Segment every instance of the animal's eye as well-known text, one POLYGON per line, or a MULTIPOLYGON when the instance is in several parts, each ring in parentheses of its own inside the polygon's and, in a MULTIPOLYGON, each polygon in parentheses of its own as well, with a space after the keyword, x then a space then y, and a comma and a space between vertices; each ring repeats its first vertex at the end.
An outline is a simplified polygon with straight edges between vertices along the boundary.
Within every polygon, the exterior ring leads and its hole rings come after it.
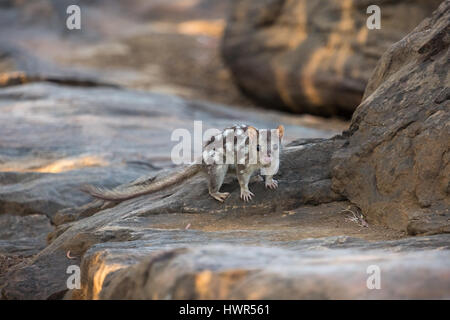
POLYGON ((260 145, 257 145, 257 151, 260 151, 260 145))

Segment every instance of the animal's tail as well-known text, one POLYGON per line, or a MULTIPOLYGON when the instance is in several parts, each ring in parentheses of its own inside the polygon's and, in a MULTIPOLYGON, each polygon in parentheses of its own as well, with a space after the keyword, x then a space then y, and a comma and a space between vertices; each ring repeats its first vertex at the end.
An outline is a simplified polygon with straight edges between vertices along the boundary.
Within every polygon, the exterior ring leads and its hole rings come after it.
POLYGON ((112 190, 101 187, 97 187, 90 185, 81 186, 81 191, 88 193, 92 196, 101 199, 111 201, 122 201, 148 194, 153 193, 173 185, 181 182, 186 179, 195 175, 201 170, 201 165, 193 164, 177 172, 168 175, 160 179, 153 180, 148 183, 127 187, 122 190, 118 189, 114 189, 112 190))

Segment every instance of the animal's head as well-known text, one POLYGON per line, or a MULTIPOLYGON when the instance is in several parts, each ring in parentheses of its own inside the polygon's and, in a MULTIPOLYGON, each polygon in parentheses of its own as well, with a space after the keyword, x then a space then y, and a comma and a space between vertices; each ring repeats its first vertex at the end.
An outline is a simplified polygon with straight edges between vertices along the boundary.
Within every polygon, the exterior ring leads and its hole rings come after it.
POLYGON ((252 126, 236 126, 232 128, 225 129, 222 133, 212 137, 205 145, 203 152, 203 161, 207 164, 224 164, 234 164, 236 159, 237 164, 253 165, 262 168, 273 167, 274 164, 278 165, 279 150, 281 145, 281 141, 284 134, 284 128, 281 124, 277 129, 261 129, 259 130, 252 126))
POLYGON ((256 160, 256 164, 262 167, 267 168, 273 166, 275 163, 278 164, 279 158, 279 153, 281 145, 282 138, 284 135, 284 126, 279 125, 277 129, 261 129, 259 130, 249 125, 247 132, 249 139, 249 157, 250 163, 256 160))

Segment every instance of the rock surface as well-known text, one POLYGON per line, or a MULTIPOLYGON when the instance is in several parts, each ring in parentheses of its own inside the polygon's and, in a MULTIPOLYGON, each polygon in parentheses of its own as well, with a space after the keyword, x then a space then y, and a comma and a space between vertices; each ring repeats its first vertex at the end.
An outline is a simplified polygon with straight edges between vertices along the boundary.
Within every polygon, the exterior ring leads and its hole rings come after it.
POLYGON ((333 155, 333 189, 360 207, 370 222, 383 224, 398 229, 408 229, 409 234, 450 232, 450 80, 449 76, 450 64, 450 1, 444 1, 431 17, 425 20, 406 37, 392 46, 382 57, 367 87, 364 100, 355 112, 348 133, 349 137, 348 144, 333 155))
POLYGON ((30 256, 37 253, 46 247, 47 243, 46 239, 49 232, 53 231, 53 229, 48 218, 43 215, 34 214, 23 217, 7 214, 0 214, 0 255, 11 255, 30 256))
MULTIPOLYGON (((448 214, 448 111, 448 77, 444 72, 448 67, 448 0, 434 15, 384 56, 368 87, 365 100, 358 109, 347 134, 335 136, 340 130, 322 130, 335 122, 269 112, 264 113, 210 103, 196 102, 162 94, 147 93, 95 84, 62 82, 58 84, 42 82, 0 88, 0 213, 8 224, 29 226, 36 213, 40 219, 37 229, 47 232, 51 221, 54 228, 48 235, 48 245, 38 253, 16 264, 6 255, 6 262, 0 255, 0 292, 3 299, 226 298, 450 298, 448 214), (286 126, 286 146, 282 154, 278 190, 267 191, 261 182, 253 181, 249 187, 257 195, 251 203, 244 203, 238 198, 236 181, 226 180, 223 189, 232 193, 223 205, 208 197, 205 181, 198 177, 154 194, 117 203, 92 200, 78 190, 80 184, 91 183, 121 188, 155 179, 173 170, 169 152, 178 141, 170 142, 173 129, 184 128, 193 131, 193 120, 203 120, 203 128, 223 128, 237 122, 247 122, 261 128, 275 128, 280 123, 286 126), (378 265, 381 271, 381 290, 369 290, 366 284, 369 265, 378 265), (81 289, 70 291, 67 287, 67 267, 81 266, 81 289), (417 202, 410 202, 411 189, 430 204, 417 214, 417 202), (379 194, 381 190, 390 207, 383 212, 379 194), (405 238, 407 230, 410 234, 445 233, 437 235, 405 238), (378 181, 382 183, 390 189, 378 189, 378 181), (373 201, 373 209, 365 201, 373 201), (396 182, 389 185, 389 176, 396 182)), ((19 254, 33 254, 43 246, 41 234, 35 246, 19 254)), ((28 238, 38 231, 33 229, 23 237, 28 238)))
POLYGON ((38 214, 32 214, 25 216, 19 216, 6 213, 0 211, 0 291, 6 282, 6 275, 8 271, 27 263, 29 259, 47 246, 47 235, 54 230, 46 216, 38 214))
POLYGON ((410 1, 322 0, 246 0, 234 2, 223 39, 222 52, 224 59, 241 91, 258 103, 271 108, 283 109, 299 113, 309 113, 329 116, 336 114, 350 116, 360 102, 367 83, 379 58, 389 46, 403 37, 436 9, 441 1, 410 1), (381 29, 369 30, 366 26, 366 21, 369 16, 366 12, 368 5, 378 5, 381 9, 381 29))
POLYGON ((100 0, 92 1, 73 0, 67 1, 33 0, 35 1, 9 1, 0 5, 0 70, 3 74, 0 78, 0 86, 44 80, 75 85, 92 86, 100 84, 119 85, 124 87, 179 95, 185 98, 206 100, 230 104, 253 105, 240 94, 231 81, 229 72, 222 63, 218 49, 224 24, 224 18, 229 1, 215 0, 186 1, 182 0, 161 1, 157 0, 109 1, 100 0), (68 30, 66 26, 66 8, 70 5, 79 5, 82 13, 81 30, 68 30))
MULTIPOLYGON (((340 238, 334 239, 304 241, 292 246, 289 250, 285 249, 244 246, 213 246, 182 248, 151 254, 143 261, 128 268, 114 264, 110 256, 127 254, 125 252, 113 251, 95 261, 104 272, 90 273, 89 283, 95 283, 95 277, 105 277, 103 288, 98 295, 102 299, 427 299, 431 298, 442 299, 449 298, 450 274, 450 262, 447 251, 403 252, 402 246, 407 243, 407 239, 391 244, 395 251, 370 249, 380 244, 374 243, 355 242, 350 239, 340 238), (368 290, 368 266, 378 266, 381 272, 380 290, 368 290), (320 246, 323 250, 300 249, 296 247, 320 246), (357 250, 346 250, 347 242, 357 245, 357 250), (408 264, 407 270, 403 267, 408 264)), ((449 235, 442 237, 445 250, 449 249, 449 235)), ((88 295, 95 295, 98 288, 86 286, 88 295)), ((387 243, 380 245, 385 248, 387 243)))

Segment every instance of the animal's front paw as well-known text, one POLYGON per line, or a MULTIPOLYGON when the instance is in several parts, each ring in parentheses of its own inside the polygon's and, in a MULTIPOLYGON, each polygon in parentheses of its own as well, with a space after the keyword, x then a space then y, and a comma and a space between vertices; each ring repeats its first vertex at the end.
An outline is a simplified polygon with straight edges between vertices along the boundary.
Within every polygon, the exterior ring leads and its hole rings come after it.
POLYGON ((254 195, 251 191, 247 190, 241 190, 240 198, 246 202, 250 201, 254 195))
POLYGON ((265 184, 266 188, 272 189, 276 189, 278 187, 278 183, 277 180, 272 179, 267 181, 266 182, 265 184))

